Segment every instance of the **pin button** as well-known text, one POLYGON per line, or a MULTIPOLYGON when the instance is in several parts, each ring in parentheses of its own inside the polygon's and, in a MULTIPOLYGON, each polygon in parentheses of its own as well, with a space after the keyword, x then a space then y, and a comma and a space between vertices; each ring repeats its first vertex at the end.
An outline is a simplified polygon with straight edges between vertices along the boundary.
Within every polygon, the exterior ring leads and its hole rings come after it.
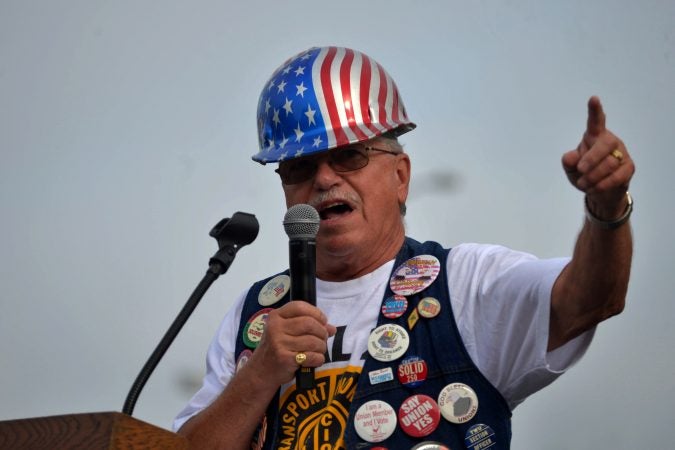
POLYGON ((478 409, 478 399, 476 393, 468 385, 461 383, 453 383, 444 387, 438 397, 438 404, 441 408, 441 412, 444 418, 449 421, 456 424, 461 424, 469 421, 474 417, 478 409))
POLYGON ((354 420, 355 429, 360 438, 368 442, 374 443, 384 441, 394 433, 397 423, 396 414, 393 408, 386 402, 379 400, 374 400, 364 403, 357 411, 354 420))
POLYGON ((382 313, 386 318, 393 319, 397 318, 403 315, 407 309, 408 303, 406 297, 399 295, 394 295, 394 296, 387 298, 384 302, 381 309, 382 313))
POLYGON ((434 282, 437 277, 440 270, 440 262, 434 255, 421 255, 409 259, 399 266, 394 272, 390 280, 390 287, 393 293, 405 296, 409 296, 417 293, 423 290, 434 282))
POLYGON ((385 362, 395 360, 401 357, 407 351, 409 344, 409 336, 406 330, 401 326, 394 324, 384 324, 372 331, 368 340, 368 351, 371 356, 377 360, 385 362))
POLYGON ((237 358, 235 366, 235 373, 239 371, 248 361, 249 359, 252 355, 252 351, 249 349, 244 349, 237 358))
POLYGON ((244 344, 248 347, 252 348, 256 348, 263 336, 265 326, 269 312, 273 310, 273 308, 266 308, 259 311, 249 318, 246 325, 244 326, 243 337, 244 344))
POLYGON ((431 297, 425 297, 418 302, 417 309, 420 316, 424 318, 431 318, 435 317, 439 314, 441 309, 441 305, 439 301, 435 298, 431 297))
POLYGON ((397 370, 397 375, 400 383, 407 387, 412 388, 419 386, 426 380, 427 374, 427 365, 425 361, 417 356, 408 356, 402 360, 397 370))
POLYGON ((282 274, 275 277, 268 281, 259 292, 258 301, 261 306, 269 306, 274 304, 281 300, 290 288, 290 276, 282 274))
POLYGON ((439 405, 430 397, 422 394, 418 394, 407 398, 401 405, 399 409, 398 417, 401 427, 405 433, 413 437, 422 437, 427 436, 436 430, 440 422, 441 415, 439 405))
POLYGON ((483 424, 477 424, 470 427, 465 436, 465 445, 468 450, 481 450, 490 448, 496 445, 495 434, 490 426, 483 424))

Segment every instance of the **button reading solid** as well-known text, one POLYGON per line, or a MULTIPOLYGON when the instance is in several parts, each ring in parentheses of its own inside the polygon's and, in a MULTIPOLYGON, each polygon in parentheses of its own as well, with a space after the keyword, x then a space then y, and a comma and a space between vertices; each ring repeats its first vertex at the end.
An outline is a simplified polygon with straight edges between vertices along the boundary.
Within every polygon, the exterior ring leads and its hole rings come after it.
POLYGON ((417 387, 423 383, 427 376, 427 366, 425 361, 417 356, 408 356, 402 360, 397 370, 397 375, 400 383, 410 388, 417 387))

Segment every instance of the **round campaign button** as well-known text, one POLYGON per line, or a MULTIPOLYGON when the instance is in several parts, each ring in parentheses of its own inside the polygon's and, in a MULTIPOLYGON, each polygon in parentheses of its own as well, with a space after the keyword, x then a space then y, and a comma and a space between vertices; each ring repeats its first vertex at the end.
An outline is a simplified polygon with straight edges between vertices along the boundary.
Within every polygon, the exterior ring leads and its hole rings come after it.
POLYGON ((259 311, 249 318, 246 325, 244 326, 243 337, 244 344, 248 347, 252 348, 256 348, 262 338, 267 317, 269 313, 274 308, 266 308, 259 311))
POLYGON ((378 327, 372 331, 368 339, 368 351, 371 356, 377 360, 385 362, 395 360, 401 357, 407 350, 410 342, 408 332, 402 327, 395 324, 385 324, 378 327))
POLYGON ((408 303, 406 297, 399 295, 394 295, 394 296, 387 298, 384 302, 381 309, 382 313, 386 318, 393 319, 397 318, 403 315, 407 309, 408 303))
POLYGON ((496 443, 494 435, 495 433, 490 426, 483 424, 476 424, 469 428, 465 436, 465 445, 468 450, 478 450, 487 449, 493 447, 496 443))
POLYGON ((419 315, 424 318, 431 318, 435 317, 439 314, 441 309, 441 305, 439 301, 435 298, 431 297, 425 297, 418 302, 417 308, 419 315))
POLYGON ((435 281, 440 270, 440 262, 434 255, 421 255, 409 259, 397 268, 390 280, 390 287, 393 292, 400 295, 407 296, 413 295, 423 290, 435 281))
POLYGON ((290 276, 281 274, 268 281, 259 292, 258 301, 261 306, 269 306, 274 304, 283 298, 290 288, 290 276))
POLYGON ((413 388, 421 385, 427 376, 427 366, 425 361, 417 356, 408 356, 402 360, 397 370, 397 375, 400 383, 408 387, 413 388))
POLYGON ((441 415, 439 405, 430 397, 419 393, 408 398, 402 403, 398 413, 398 419, 402 429, 407 434, 413 437, 422 437, 427 436, 436 430, 440 422, 441 415))
POLYGON ((425 441, 418 444, 411 448, 411 450, 451 450, 449 447, 439 442, 431 441, 425 441))
POLYGON ((444 418, 449 421, 456 424, 461 424, 469 421, 474 417, 478 409, 478 398, 474 391, 468 385, 461 383, 454 383, 446 386, 441 390, 438 399, 438 404, 441 408, 441 412, 444 418))
POLYGON ((355 430, 362 439, 368 442, 374 443, 383 441, 392 435, 396 428, 397 421, 394 409, 386 402, 379 400, 373 400, 365 403, 357 410, 354 421, 355 430))
POLYGON ((246 364, 253 353, 250 349, 244 349, 240 354, 237 359, 236 362, 235 373, 237 372, 246 364))

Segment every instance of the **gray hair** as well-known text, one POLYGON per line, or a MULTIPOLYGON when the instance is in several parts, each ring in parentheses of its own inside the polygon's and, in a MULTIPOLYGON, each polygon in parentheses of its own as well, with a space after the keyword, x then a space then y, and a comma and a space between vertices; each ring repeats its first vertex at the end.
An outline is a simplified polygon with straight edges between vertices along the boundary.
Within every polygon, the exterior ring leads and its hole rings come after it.
MULTIPOLYGON (((385 141, 388 147, 393 151, 397 153, 403 153, 404 151, 402 144, 398 140, 398 134, 393 130, 382 134, 379 138, 385 141)), ((400 214, 402 218, 405 217, 407 211, 407 207, 405 203, 399 205, 400 214)))

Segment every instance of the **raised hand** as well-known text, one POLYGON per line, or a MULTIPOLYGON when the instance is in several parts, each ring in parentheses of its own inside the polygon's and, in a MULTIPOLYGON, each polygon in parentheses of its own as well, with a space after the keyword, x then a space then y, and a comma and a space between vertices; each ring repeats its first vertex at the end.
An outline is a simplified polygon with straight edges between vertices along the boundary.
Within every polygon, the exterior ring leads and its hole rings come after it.
POLYGON ((594 96, 589 99, 588 106, 588 116, 586 130, 577 148, 565 153, 562 158, 563 167, 570 182, 577 188, 587 194, 587 205, 595 216, 606 220, 610 220, 621 215, 626 207, 625 194, 635 170, 635 165, 623 141, 606 128, 606 117, 600 99, 594 96))

